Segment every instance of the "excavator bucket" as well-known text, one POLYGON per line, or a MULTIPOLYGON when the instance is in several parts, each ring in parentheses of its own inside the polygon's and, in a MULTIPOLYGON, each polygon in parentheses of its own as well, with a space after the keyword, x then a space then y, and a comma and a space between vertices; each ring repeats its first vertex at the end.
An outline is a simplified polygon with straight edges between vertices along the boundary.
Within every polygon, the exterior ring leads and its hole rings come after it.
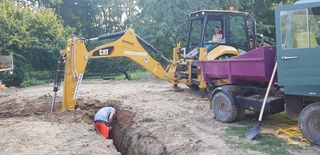
POLYGON ((6 56, 0 56, 0 74, 4 73, 8 73, 12 74, 12 72, 14 68, 13 62, 13 58, 12 53, 10 55, 6 56))

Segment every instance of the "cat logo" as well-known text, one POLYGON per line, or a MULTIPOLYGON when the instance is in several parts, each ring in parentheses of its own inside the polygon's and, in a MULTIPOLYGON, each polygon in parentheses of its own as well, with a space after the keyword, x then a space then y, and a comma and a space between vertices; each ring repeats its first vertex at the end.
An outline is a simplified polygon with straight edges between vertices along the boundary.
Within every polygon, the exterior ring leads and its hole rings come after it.
POLYGON ((109 53, 109 49, 100 49, 99 52, 100 55, 103 56, 110 54, 109 53))
POLYGON ((100 57, 104 57, 110 55, 112 55, 114 51, 114 47, 112 46, 108 47, 107 47, 100 49, 98 49, 93 52, 92 56, 97 57, 95 56, 100 57))

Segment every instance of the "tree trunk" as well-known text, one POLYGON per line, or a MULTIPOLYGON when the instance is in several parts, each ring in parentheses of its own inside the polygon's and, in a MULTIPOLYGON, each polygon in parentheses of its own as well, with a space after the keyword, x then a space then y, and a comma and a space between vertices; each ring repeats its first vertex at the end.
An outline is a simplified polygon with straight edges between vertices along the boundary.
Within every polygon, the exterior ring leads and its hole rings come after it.
POLYGON ((122 72, 125 76, 125 79, 130 80, 131 80, 130 74, 129 76, 128 73, 126 71, 122 71, 122 72))

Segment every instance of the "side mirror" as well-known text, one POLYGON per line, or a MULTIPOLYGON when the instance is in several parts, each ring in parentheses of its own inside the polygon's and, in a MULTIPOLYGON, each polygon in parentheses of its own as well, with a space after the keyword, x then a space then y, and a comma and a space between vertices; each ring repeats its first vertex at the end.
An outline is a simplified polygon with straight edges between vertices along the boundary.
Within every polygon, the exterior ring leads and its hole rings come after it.
MULTIPOLYGON (((259 33, 257 33, 254 35, 256 36, 254 37, 259 39, 264 37, 264 35, 259 33)), ((250 39, 253 39, 253 36, 252 38, 253 34, 250 34, 250 39)))
POLYGON ((263 34, 256 33, 256 38, 260 38, 259 39, 264 37, 263 34))

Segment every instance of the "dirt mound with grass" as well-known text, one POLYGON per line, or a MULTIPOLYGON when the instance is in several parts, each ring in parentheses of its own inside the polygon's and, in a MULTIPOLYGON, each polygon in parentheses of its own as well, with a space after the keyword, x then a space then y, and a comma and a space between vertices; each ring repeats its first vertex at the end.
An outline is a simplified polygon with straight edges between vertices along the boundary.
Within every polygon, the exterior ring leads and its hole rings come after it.
MULTIPOLYGON (((82 82, 75 111, 57 113, 61 106, 62 91, 58 92, 53 114, 49 112, 51 107, 53 84, 24 88, 10 88, 0 89, 0 137, 0 154, 102 154, 115 155, 120 153, 125 155, 156 154, 182 154, 201 154, 205 155, 218 154, 267 154, 242 145, 232 145, 231 140, 259 147, 259 139, 251 141, 240 135, 226 135, 231 127, 245 127, 240 123, 222 123, 215 120, 209 107, 209 102, 198 99, 199 93, 181 85, 183 92, 173 92, 169 83, 156 79, 149 79, 136 81, 120 81, 82 82), (116 109, 116 118, 112 124, 111 139, 105 139, 94 130, 92 119, 94 115, 99 109, 109 104, 114 104, 116 109)), ((316 154, 320 151, 319 147, 306 147, 306 149, 291 149, 284 143, 282 147, 288 150, 289 154, 316 154)), ((251 122, 257 123, 256 119, 251 122)))

